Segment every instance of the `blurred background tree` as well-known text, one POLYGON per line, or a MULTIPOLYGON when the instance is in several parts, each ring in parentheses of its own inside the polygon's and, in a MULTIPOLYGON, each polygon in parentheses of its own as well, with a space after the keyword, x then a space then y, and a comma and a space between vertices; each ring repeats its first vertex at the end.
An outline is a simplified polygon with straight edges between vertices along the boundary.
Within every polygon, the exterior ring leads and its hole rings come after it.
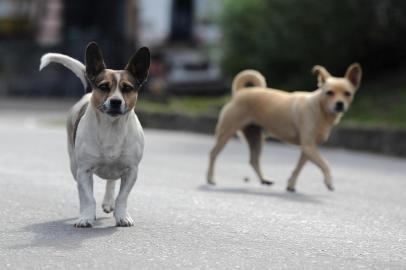
POLYGON ((315 87, 315 80, 309 74, 311 67, 317 63, 326 66, 333 74, 342 75, 348 65, 353 62, 357 61, 361 63, 365 73, 372 77, 401 69, 406 66, 406 1, 397 0, 238 0, 226 0, 222 20, 225 46, 222 67, 227 74, 232 76, 242 69, 255 68, 262 72, 267 78, 269 85, 274 87, 299 88, 311 89, 315 87))

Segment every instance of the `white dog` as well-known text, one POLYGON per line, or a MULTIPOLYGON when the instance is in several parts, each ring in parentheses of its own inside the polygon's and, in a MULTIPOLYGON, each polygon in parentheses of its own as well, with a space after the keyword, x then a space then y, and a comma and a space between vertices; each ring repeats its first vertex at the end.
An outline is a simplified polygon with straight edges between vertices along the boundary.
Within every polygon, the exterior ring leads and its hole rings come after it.
POLYGON ((131 226, 135 223, 127 211, 127 198, 137 178, 138 166, 142 158, 144 146, 144 137, 142 128, 134 111, 139 89, 147 77, 150 63, 150 54, 148 48, 141 48, 130 60, 124 70, 114 70, 106 69, 102 54, 97 44, 93 42, 86 47, 86 66, 76 60, 65 55, 49 53, 44 55, 41 59, 40 70, 52 62, 59 63, 71 70, 82 82, 85 88, 89 89, 91 93, 87 94, 77 103, 73 107, 69 115, 67 124, 68 138, 68 147, 72 174, 77 183, 80 203, 80 218, 73 224, 77 227, 91 227, 96 217, 96 205, 93 193, 93 173, 107 180, 105 196, 102 205, 104 212, 109 213, 113 211, 117 226, 131 226), (120 190, 115 201, 114 198, 115 180, 121 178, 120 190))

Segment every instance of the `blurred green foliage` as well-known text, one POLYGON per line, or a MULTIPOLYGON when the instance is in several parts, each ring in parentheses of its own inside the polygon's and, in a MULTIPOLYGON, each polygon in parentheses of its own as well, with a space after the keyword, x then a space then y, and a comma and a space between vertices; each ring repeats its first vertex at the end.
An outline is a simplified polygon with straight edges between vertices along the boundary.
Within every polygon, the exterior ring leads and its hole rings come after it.
POLYGON ((342 75, 349 64, 356 61, 361 63, 366 74, 372 77, 385 71, 397 69, 406 64, 406 1, 401 0, 251 0, 224 0, 225 5, 221 20, 223 26, 225 47, 222 65, 225 72, 230 76, 234 76, 238 71, 248 68, 254 68, 260 71, 265 75, 270 86, 281 88, 281 87, 315 89, 316 81, 310 74, 311 67, 316 64, 324 65, 332 74, 342 75))
POLYGON ((231 97, 227 95, 225 96, 217 97, 200 97, 196 96, 184 97, 172 97, 168 99, 166 103, 151 101, 153 100, 143 99, 141 102, 137 103, 137 109, 143 110, 148 112, 157 113, 174 113, 183 114, 189 116, 217 116, 222 107, 231 97))
MULTIPOLYGON (((391 95, 383 95, 387 89, 385 85, 376 86, 372 88, 361 97, 357 94, 353 104, 349 110, 342 119, 342 123, 352 125, 366 127, 400 128, 405 129, 406 125, 405 117, 406 113, 406 86, 399 88, 390 88, 392 91, 391 95)), ((208 116, 217 117, 223 105, 230 99, 229 95, 219 97, 184 97, 180 98, 174 97, 169 98, 166 103, 156 102, 146 99, 142 99, 137 105, 137 110, 141 110, 153 113, 177 113, 193 117, 198 116, 208 116)))

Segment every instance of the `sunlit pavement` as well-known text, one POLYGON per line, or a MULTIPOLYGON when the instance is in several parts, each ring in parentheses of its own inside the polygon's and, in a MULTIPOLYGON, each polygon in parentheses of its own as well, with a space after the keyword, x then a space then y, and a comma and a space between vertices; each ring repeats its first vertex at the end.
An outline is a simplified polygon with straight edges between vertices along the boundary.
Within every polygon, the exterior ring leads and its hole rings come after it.
POLYGON ((321 174, 317 168, 309 164, 300 176, 296 194, 285 193, 286 181, 299 155, 297 148, 269 142, 264 150, 262 162, 267 175, 276 181, 274 186, 260 186, 249 166, 247 148, 244 142, 232 140, 218 159, 216 175, 217 187, 209 187, 204 183, 209 150, 214 142, 211 136, 153 130, 146 130, 146 147, 138 181, 129 198, 129 208, 136 225, 130 228, 117 228, 111 215, 103 214, 100 207, 105 181, 95 178, 95 194, 98 205, 98 219, 94 229, 76 229, 72 225, 78 214, 78 197, 75 184, 69 171, 65 132, 61 119, 65 112, 35 113, 28 110, 23 112, 2 111, 0 115, 0 234, 0 269, 238 269, 406 269, 406 160, 390 157, 336 149, 322 149, 322 153, 329 161, 332 167, 336 192, 330 192, 324 187, 321 174), (243 181, 244 176, 251 178, 248 183, 243 181))

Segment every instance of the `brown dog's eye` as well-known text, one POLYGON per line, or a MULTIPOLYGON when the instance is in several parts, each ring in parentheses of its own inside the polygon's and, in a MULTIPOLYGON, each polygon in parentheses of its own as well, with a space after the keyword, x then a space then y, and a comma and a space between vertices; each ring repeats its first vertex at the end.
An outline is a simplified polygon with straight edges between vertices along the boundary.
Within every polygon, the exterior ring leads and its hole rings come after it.
POLYGON ((110 90, 110 88, 108 84, 106 83, 102 84, 97 87, 102 91, 105 92, 109 92, 110 90))
POLYGON ((326 95, 329 96, 334 96, 334 92, 331 90, 330 90, 326 92, 326 95))
POLYGON ((133 90, 134 88, 132 86, 128 85, 123 85, 122 89, 120 90, 124 93, 127 93, 133 90))
POLYGON ((352 96, 351 92, 347 91, 343 94, 347 97, 351 97, 352 96))

